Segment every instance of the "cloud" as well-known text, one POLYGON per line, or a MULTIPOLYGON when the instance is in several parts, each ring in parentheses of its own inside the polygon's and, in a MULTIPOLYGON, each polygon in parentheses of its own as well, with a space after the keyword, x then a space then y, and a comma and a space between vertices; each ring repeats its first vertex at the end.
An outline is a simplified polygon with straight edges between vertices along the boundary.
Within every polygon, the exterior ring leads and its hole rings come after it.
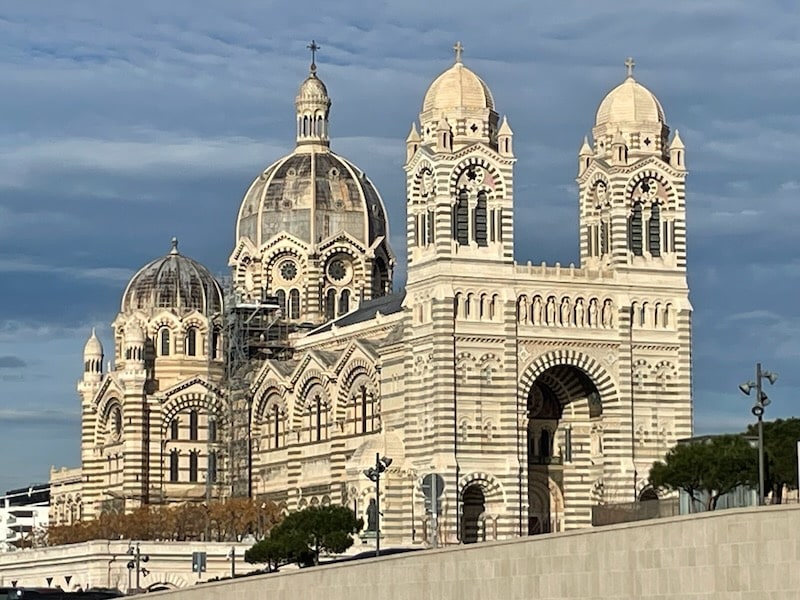
POLYGON ((26 362, 20 358, 16 356, 12 356, 0 356, 0 369, 14 369, 23 368, 27 366, 26 362))
POLYGON ((80 422, 80 415, 78 411, 70 412, 50 409, 38 410, 12 409, 5 408, 0 410, 0 425, 8 427, 29 427, 40 428, 61 427, 66 426, 73 427, 80 422))

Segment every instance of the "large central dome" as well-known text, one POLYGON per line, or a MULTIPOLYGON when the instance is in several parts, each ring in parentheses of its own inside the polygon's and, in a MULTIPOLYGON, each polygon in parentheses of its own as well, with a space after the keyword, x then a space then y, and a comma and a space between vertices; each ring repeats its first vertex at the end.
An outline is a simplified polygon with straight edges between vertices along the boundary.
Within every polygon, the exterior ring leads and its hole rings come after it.
POLYGON ((380 236, 386 236, 386 219, 383 204, 375 187, 362 171, 345 159, 328 150, 321 149, 313 152, 296 152, 281 159, 269 167, 252 183, 242 202, 237 227, 237 238, 247 237, 258 247, 283 230, 307 244, 315 244, 343 230, 368 247, 380 236))
POLYGON ((331 102, 325 85, 317 74, 316 64, 312 62, 310 72, 299 88, 295 101, 297 146, 293 153, 275 162, 261 173, 250 186, 241 204, 237 224, 237 240, 247 238, 258 247, 280 232, 286 232, 310 245, 318 244, 331 236, 344 232, 368 247, 378 238, 387 236, 386 212, 376 188, 363 172, 350 162, 330 151, 329 130, 329 117, 331 102))
POLYGON ((293 152, 270 165, 251 183, 240 205, 236 228, 236 245, 230 260, 236 292, 246 299, 266 293, 275 296, 287 318, 297 323, 318 323, 346 314, 361 302, 390 292, 394 256, 390 248, 386 210, 378 191, 362 170, 330 149, 329 118, 331 103, 327 88, 318 75, 314 57, 319 47, 312 41, 312 61, 309 74, 299 87, 296 97, 296 146, 293 152))

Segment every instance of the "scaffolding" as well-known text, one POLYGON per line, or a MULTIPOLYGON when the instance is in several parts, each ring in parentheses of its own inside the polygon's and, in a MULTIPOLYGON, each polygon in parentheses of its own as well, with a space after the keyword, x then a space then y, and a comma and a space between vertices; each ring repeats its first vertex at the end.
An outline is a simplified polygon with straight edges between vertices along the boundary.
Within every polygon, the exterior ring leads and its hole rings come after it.
POLYGON ((251 422, 253 403, 251 384, 255 374, 265 360, 284 360, 291 357, 291 348, 288 341, 290 328, 283 316, 283 310, 276 297, 265 295, 255 298, 245 298, 234 289, 229 280, 225 285, 226 291, 223 325, 223 332, 225 368, 222 388, 226 396, 228 411, 225 420, 224 439, 227 444, 223 486, 225 494, 234 497, 252 497, 252 450, 251 422))

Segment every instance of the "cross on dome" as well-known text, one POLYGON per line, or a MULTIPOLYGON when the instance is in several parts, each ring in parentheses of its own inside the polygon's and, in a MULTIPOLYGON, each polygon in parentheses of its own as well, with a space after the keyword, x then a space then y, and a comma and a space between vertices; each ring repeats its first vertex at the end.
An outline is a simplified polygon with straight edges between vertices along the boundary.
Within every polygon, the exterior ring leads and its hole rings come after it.
POLYGON ((633 70, 636 64, 633 58, 629 56, 630 57, 627 57, 624 63, 626 67, 627 71, 627 77, 632 78, 633 76, 633 70))
POLYGON ((460 41, 457 41, 453 48, 455 52, 455 62, 458 63, 462 63, 462 55, 464 47, 463 46, 460 41))
POLYGON ((315 40, 312 39, 311 43, 306 47, 311 51, 312 57, 311 68, 310 66, 311 72, 315 72, 316 68, 315 59, 316 53, 320 48, 320 46, 316 44, 315 40))

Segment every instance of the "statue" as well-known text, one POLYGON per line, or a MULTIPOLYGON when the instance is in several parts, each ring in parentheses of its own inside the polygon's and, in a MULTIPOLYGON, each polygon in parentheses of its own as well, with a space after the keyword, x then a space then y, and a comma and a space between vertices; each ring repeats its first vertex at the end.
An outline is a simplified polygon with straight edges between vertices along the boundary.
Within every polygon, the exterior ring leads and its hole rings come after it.
POLYGON ((597 304, 597 300, 593 298, 590 300, 589 307, 589 318, 588 322, 589 326, 593 327, 597 327, 598 309, 597 304))
POLYGON ((611 327, 612 323, 612 305, 610 300, 605 300, 602 311, 602 325, 607 328, 611 327))
POLYGON ((377 533, 377 527, 378 513, 376 499, 371 497, 367 510, 367 524, 366 531, 371 532, 377 533))
POLYGON ((554 298, 550 297, 547 302, 546 311, 546 325, 555 325, 555 307, 554 298))
POLYGON ((542 306, 541 301, 541 297, 537 295, 534 299, 533 304, 533 308, 531 318, 533 325, 540 325, 541 323, 542 306))
POLYGON ((563 297, 560 310, 561 323, 564 327, 571 325, 570 312, 570 301, 568 297, 563 297))
POLYGON ((582 327, 584 324, 584 309, 583 302, 582 298, 578 298, 576 302, 575 309, 575 325, 578 327, 582 327))
POLYGON ((518 322, 523 323, 527 323, 528 319, 528 310, 527 298, 523 295, 519 300, 518 322))

